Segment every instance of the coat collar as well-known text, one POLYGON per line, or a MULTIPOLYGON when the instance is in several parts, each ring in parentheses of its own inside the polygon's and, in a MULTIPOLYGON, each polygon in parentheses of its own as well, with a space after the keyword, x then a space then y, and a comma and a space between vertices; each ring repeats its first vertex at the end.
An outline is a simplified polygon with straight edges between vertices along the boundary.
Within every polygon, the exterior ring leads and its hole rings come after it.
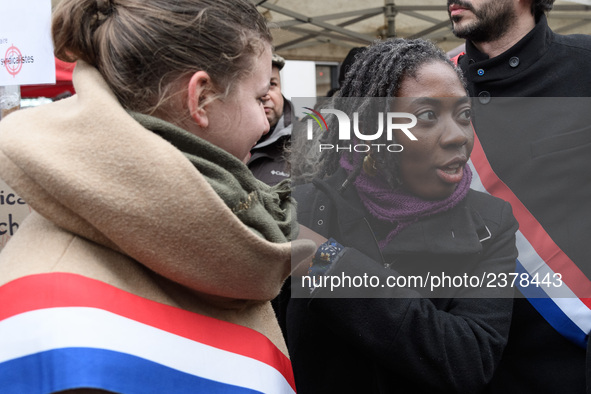
MULTIPOLYGON (((0 124, 0 175, 35 211, 44 216, 60 228, 126 255, 161 276, 203 294, 236 299, 265 300, 276 296, 283 280, 288 276, 292 262, 302 260, 315 250, 313 242, 301 240, 293 244, 280 239, 267 240, 258 226, 265 222, 254 217, 271 209, 284 210, 277 202, 290 200, 281 196, 259 192, 268 188, 255 179, 240 161, 230 156, 220 157, 212 147, 196 146, 192 153, 204 159, 199 170, 183 153, 169 142, 143 126, 126 112, 107 85, 98 70, 79 60, 73 76, 77 94, 64 100, 9 114, 0 124), (223 188, 214 188, 207 178, 219 169, 242 167, 241 173, 227 173, 231 178, 209 178, 223 188), (220 194, 225 189, 235 197, 235 204, 227 205, 220 194), (250 212, 254 213, 251 230, 241 219, 250 212), (214 155, 225 163, 205 160, 206 155, 214 155), (236 184, 249 184, 253 187, 245 190, 236 184)), ((85 271, 83 260, 73 269, 85 271)), ((282 217, 286 212, 276 212, 282 217)))
POLYGON ((280 139, 290 137, 292 132, 293 127, 292 120, 292 103, 284 97, 283 115, 281 116, 276 125, 272 127, 268 134, 262 137, 262 138, 251 150, 256 152, 256 151, 262 148, 270 146, 274 144, 280 139))
POLYGON ((459 64, 469 80, 476 83, 493 81, 506 78, 519 73, 525 70, 538 61, 548 50, 553 40, 553 34, 548 25, 546 16, 543 14, 537 22, 534 28, 515 45, 503 53, 491 59, 485 54, 479 51, 470 40, 466 41, 466 54, 460 57, 459 64))

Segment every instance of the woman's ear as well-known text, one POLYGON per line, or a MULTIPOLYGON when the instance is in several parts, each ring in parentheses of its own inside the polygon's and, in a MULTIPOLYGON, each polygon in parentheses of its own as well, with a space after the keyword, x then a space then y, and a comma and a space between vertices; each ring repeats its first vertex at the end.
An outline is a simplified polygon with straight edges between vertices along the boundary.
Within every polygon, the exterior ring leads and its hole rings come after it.
POLYGON ((203 71, 199 71, 193 74, 189 82, 188 91, 188 105, 191 116, 200 128, 206 128, 208 125, 208 120, 207 111, 205 107, 207 100, 212 93, 213 92, 211 79, 207 72, 203 71))

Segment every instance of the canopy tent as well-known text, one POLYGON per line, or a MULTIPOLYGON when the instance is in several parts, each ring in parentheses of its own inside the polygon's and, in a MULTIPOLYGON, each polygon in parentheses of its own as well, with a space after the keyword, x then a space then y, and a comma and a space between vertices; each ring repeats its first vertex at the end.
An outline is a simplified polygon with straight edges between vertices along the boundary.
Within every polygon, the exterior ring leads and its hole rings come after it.
MULTIPOLYGON (((272 29, 276 51, 285 58, 291 60, 342 61, 351 48, 367 45, 376 40, 395 36, 409 38, 421 37, 431 39, 448 52, 464 43, 452 34, 445 0, 365 0, 361 2, 346 0, 251 0, 268 20, 272 29)), ((565 34, 576 33, 591 34, 591 0, 558 0, 549 14, 549 22, 554 31, 565 34)))
MULTIPOLYGON (((445 0, 365 0, 361 2, 349 0, 251 0, 268 21, 273 35, 275 51, 288 60, 310 60, 318 62, 341 62, 352 48, 367 45, 376 40, 395 36, 407 38, 415 38, 420 37, 432 40, 445 50, 452 53, 460 48, 463 42, 452 34, 445 0)), ((591 0, 556 0, 554 8, 549 14, 549 24, 555 32, 565 34, 578 33, 591 34, 591 0)), ((71 78, 73 65, 56 59, 56 77, 57 81, 55 85, 43 85, 21 86, 21 94, 23 98, 45 97, 53 98, 64 93, 74 93, 71 78)), ((60 0, 52 0, 54 7, 60 0)))

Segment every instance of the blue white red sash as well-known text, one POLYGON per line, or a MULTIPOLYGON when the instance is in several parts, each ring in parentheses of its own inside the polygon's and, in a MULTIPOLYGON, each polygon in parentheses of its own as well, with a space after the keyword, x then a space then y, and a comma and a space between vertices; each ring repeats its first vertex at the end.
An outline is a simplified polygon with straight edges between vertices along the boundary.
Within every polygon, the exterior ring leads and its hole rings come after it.
POLYGON ((101 282, 73 274, 51 273, 24 277, 0 286, 0 392, 5 394, 44 393, 85 387, 127 393, 295 393, 295 386, 289 359, 263 335, 248 328, 204 316, 145 299, 101 282))
POLYGON ((515 284, 534 307, 558 332, 581 347, 586 348, 588 335, 591 331, 591 282, 577 266, 557 245, 523 204, 497 176, 491 167, 476 134, 475 143, 469 164, 473 173, 472 188, 495 196, 509 202, 512 206, 514 215, 518 221, 520 226, 515 238, 519 254, 517 265, 517 274, 515 284))

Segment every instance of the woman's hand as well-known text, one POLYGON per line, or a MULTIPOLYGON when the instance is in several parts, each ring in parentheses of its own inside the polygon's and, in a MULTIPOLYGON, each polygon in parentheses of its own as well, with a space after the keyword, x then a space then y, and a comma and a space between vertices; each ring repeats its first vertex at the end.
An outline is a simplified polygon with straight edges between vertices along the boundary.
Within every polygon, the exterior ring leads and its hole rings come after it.
MULTIPOLYGON (((323 236, 304 226, 300 225, 299 228, 299 234, 297 239, 306 239, 311 240, 315 243, 317 248, 322 244, 328 240, 323 236)), ((298 264, 293 270, 292 273, 293 276, 303 276, 308 274, 308 270, 312 263, 313 255, 307 259, 298 264)))
POLYGON ((327 238, 326 238, 310 229, 300 224, 299 228, 299 232, 298 239, 307 239, 311 240, 315 242, 317 247, 318 247, 322 244, 327 241, 327 238))

